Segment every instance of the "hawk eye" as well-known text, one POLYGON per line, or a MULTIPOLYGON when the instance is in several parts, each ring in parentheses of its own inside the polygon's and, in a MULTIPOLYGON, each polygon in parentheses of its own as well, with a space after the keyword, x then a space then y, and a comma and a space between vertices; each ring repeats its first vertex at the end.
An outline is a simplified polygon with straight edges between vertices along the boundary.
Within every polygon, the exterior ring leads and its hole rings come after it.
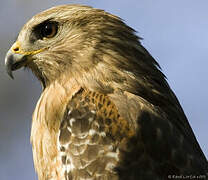
POLYGON ((57 33, 58 27, 57 23, 53 22, 46 22, 48 23, 44 23, 41 28, 41 34, 42 38, 46 37, 44 38, 50 38, 54 37, 57 33))

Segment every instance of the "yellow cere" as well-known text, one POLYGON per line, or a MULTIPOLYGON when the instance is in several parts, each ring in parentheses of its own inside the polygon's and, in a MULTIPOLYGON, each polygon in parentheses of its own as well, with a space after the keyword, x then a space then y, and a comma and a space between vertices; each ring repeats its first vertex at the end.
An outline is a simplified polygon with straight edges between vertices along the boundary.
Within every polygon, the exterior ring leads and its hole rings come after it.
POLYGON ((37 50, 25 52, 20 50, 21 48, 20 47, 20 43, 21 42, 17 41, 12 45, 11 50, 12 52, 17 54, 28 55, 34 55, 39 53, 45 50, 47 48, 44 48, 37 50))

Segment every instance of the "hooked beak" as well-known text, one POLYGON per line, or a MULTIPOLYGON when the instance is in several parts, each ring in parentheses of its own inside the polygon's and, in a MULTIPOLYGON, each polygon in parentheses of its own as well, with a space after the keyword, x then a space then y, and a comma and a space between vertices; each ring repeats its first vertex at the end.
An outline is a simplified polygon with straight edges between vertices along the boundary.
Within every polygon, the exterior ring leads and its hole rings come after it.
POLYGON ((6 70, 9 76, 13 79, 13 76, 12 71, 14 71, 24 66, 25 65, 27 60, 26 55, 22 54, 15 53, 10 49, 7 53, 5 58, 5 62, 6 70))
POLYGON ((43 51, 48 48, 44 48, 36 50, 30 51, 26 51, 22 50, 21 45, 19 41, 16 41, 9 50, 6 55, 5 60, 6 69, 9 76, 13 79, 13 76, 12 71, 14 71, 26 65, 27 64, 29 59, 31 59, 30 55, 31 56, 37 54, 43 51))
POLYGON ((16 41, 9 50, 6 55, 5 60, 6 70, 9 76, 13 79, 13 76, 12 71, 14 71, 20 68, 26 64, 27 58, 26 59, 27 54, 21 51, 20 43, 17 41, 16 41))

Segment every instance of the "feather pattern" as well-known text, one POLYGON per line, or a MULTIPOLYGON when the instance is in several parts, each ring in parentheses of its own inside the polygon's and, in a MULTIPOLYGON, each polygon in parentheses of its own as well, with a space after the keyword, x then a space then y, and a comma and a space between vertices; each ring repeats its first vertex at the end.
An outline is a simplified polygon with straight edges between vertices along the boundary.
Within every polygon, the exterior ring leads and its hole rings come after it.
POLYGON ((66 179, 76 179, 77 176, 80 179, 118 179, 118 178, 114 169, 119 161, 120 155, 120 146, 124 145, 127 139, 132 136, 135 132, 131 130, 127 121, 120 117, 116 108, 112 101, 106 96, 102 94, 85 90, 80 90, 71 100, 68 104, 60 127, 59 140, 59 148, 63 165, 65 169, 65 175, 66 179))

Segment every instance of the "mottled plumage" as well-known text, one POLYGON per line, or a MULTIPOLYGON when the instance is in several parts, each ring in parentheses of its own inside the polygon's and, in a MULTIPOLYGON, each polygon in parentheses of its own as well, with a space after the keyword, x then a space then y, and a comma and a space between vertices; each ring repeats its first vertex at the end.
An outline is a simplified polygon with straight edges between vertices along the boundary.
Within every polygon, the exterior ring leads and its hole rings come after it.
POLYGON ((40 81, 43 87, 43 91, 34 111, 31 134, 31 138, 35 168, 40 180, 77 180, 86 179, 93 180, 97 179, 108 180, 126 180, 147 179, 164 180, 177 175, 179 180, 191 175, 194 180, 199 174, 204 179, 208 179, 208 163, 196 139, 184 113, 176 97, 168 85, 158 64, 141 44, 133 29, 126 25, 121 19, 102 10, 80 5, 64 5, 49 9, 35 16, 24 25, 15 43, 7 53, 6 64, 8 73, 11 77, 13 71, 23 66, 30 68, 40 81))

